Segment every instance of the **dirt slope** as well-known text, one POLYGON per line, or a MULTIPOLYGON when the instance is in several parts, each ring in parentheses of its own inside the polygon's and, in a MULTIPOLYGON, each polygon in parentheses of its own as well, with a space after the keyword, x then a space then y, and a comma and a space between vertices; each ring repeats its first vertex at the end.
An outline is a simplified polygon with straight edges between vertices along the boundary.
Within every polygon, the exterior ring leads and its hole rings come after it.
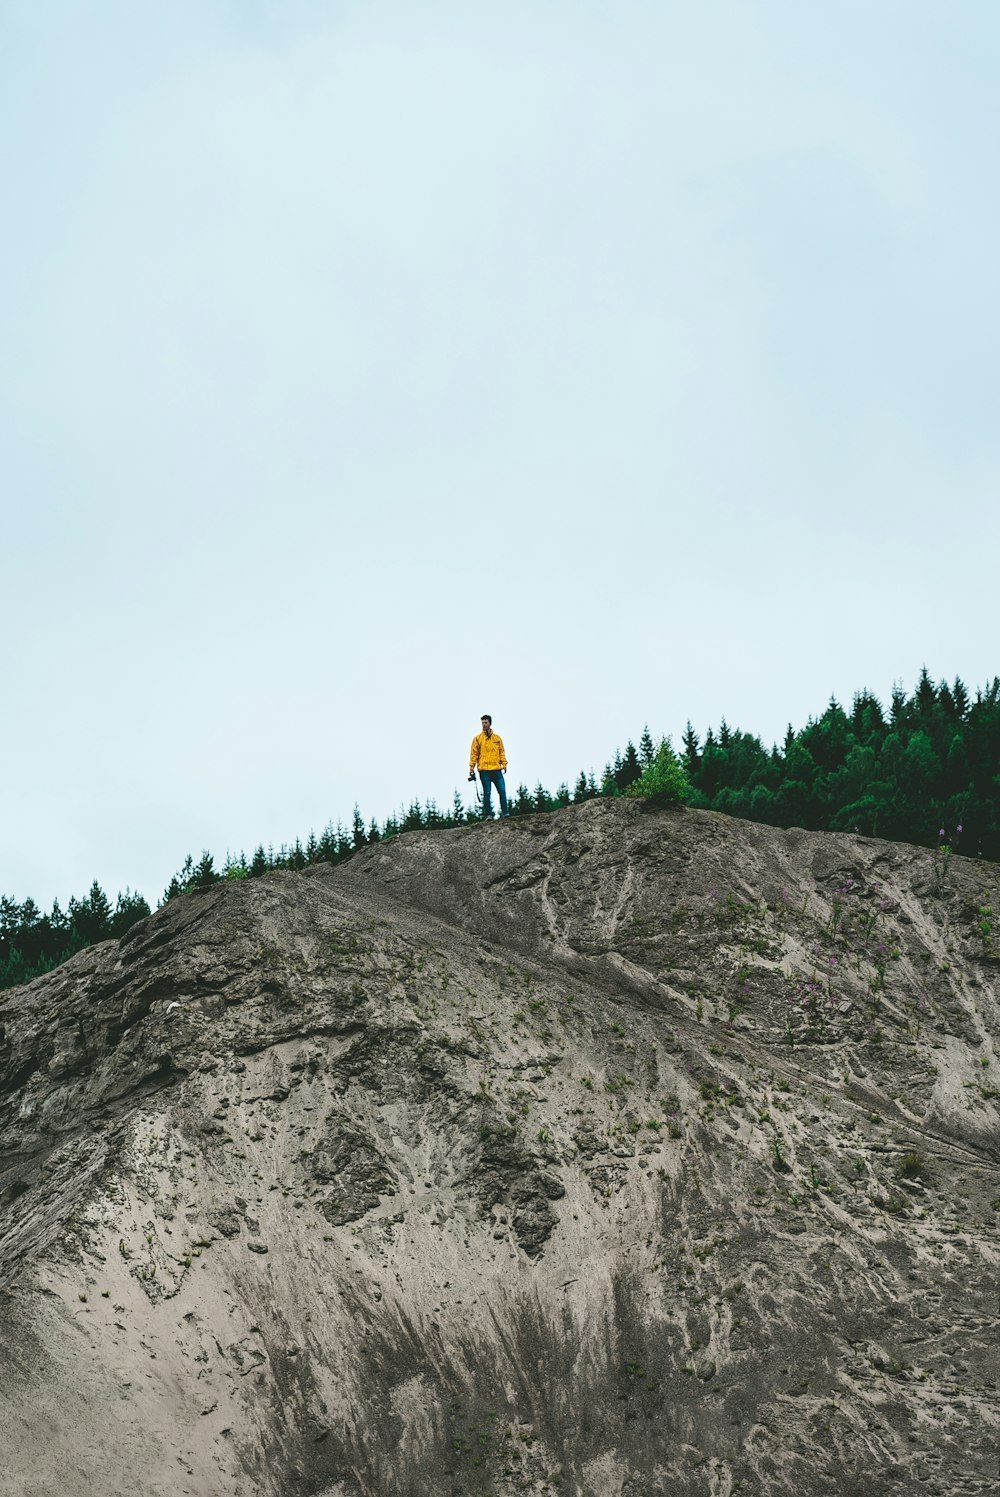
POLYGON ((998 1488, 998 1081, 1000 869, 869 839, 778 831, 709 814, 597 801, 553 816, 396 839, 339 867, 222 886, 176 901, 129 934, 0 999, 0 1493, 4 1496, 388 1497, 699 1494, 995 1493, 998 1488))

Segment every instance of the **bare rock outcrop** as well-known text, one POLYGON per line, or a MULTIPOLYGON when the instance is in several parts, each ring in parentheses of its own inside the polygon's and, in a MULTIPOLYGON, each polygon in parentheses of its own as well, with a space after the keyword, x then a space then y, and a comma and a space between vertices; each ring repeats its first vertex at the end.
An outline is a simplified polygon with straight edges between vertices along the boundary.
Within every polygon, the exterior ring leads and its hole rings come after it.
POLYGON ((0 1494, 4 1497, 257 1497, 458 1497, 790 1494, 991 1493, 997 1491, 1000 1021, 1000 869, 865 837, 774 830, 705 813, 601 801, 544 817, 395 838, 339 866, 227 884, 174 901, 116 943, 105 943, 0 1001, 0 1494))

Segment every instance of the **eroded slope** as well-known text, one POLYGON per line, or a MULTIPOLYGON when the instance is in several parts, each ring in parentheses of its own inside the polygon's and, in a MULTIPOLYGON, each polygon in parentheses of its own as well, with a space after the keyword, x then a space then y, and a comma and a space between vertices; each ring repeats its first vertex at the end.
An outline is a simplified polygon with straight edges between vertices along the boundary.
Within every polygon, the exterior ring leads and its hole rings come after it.
POLYGON ((996 1482, 997 965, 992 933, 998 870, 865 839, 778 832, 712 815, 598 802, 550 817, 397 839, 342 866, 223 887, 175 902, 129 935, 0 1000, 0 1248, 6 1292, 0 1304, 0 1493, 226 1494, 644 1493, 993 1492, 996 1482))

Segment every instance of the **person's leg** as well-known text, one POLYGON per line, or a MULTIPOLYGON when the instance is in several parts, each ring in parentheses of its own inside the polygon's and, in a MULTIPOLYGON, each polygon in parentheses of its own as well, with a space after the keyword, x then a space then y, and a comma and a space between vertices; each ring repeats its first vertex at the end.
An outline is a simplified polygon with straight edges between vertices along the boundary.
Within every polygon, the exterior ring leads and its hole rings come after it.
POLYGON ((483 798, 483 815, 484 819, 488 819, 492 817, 491 795, 492 789, 492 772, 488 771, 480 771, 480 776, 483 798))
POLYGON ((507 817, 509 814, 503 771, 497 771, 497 785, 499 796, 501 817, 507 817))

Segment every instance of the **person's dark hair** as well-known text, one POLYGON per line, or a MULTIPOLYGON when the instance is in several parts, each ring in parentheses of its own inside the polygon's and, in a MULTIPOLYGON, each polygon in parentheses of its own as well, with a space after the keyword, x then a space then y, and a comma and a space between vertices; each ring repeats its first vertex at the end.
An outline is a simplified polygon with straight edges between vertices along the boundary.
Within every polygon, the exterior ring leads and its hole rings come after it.
POLYGON ((485 720, 491 724, 492 724, 492 718, 490 714, 481 714, 481 720, 485 720))

